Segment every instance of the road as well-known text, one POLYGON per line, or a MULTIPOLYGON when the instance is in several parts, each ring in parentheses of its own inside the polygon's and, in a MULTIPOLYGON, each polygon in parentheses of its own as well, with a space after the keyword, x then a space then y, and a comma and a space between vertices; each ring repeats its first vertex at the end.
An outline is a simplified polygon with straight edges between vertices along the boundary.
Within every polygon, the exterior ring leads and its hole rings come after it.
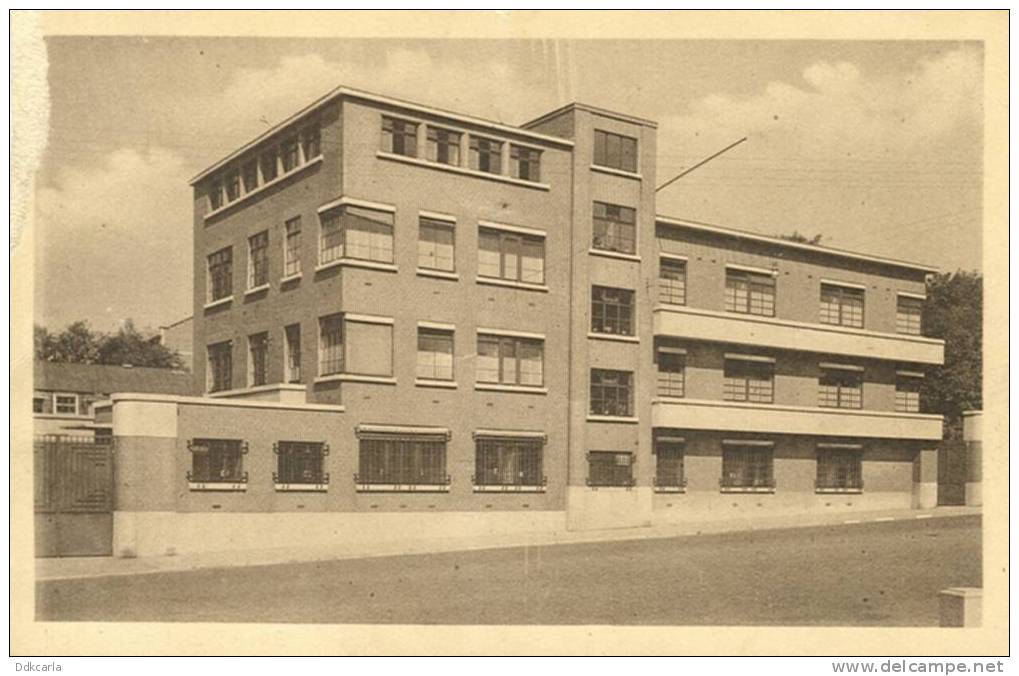
POLYGON ((962 517, 723 534, 654 540, 518 548, 42 582, 37 584, 37 616, 42 620, 297 622, 301 623, 761 625, 826 625, 937 626, 939 590, 950 586, 981 586, 981 533, 979 516, 962 517))

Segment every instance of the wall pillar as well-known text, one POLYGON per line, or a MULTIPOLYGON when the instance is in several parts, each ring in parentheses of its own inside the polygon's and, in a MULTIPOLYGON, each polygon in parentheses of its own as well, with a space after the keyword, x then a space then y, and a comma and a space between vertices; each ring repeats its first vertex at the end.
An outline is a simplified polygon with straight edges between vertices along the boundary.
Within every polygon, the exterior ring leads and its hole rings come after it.
POLYGON ((965 502, 966 506, 982 506, 982 413, 978 411, 968 411, 963 413, 963 437, 966 449, 966 469, 965 502))
POLYGON ((982 620, 982 588, 960 587, 943 590, 939 593, 940 627, 980 627, 982 620))
POLYGON ((937 506, 938 490, 938 448, 926 448, 917 451, 913 463, 913 484, 912 507, 916 509, 929 509, 937 506))

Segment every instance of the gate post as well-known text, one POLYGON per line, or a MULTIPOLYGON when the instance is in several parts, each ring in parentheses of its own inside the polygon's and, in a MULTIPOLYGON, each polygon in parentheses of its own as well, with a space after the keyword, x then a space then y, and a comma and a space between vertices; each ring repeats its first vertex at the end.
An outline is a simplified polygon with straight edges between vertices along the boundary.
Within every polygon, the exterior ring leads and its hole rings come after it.
POLYGON ((965 443, 966 469, 965 502, 966 506, 982 506, 982 411, 964 411, 963 416, 963 438, 965 443))
POLYGON ((938 500, 938 448, 925 448, 917 451, 913 463, 913 484, 912 505, 913 509, 926 509, 936 507, 938 500))

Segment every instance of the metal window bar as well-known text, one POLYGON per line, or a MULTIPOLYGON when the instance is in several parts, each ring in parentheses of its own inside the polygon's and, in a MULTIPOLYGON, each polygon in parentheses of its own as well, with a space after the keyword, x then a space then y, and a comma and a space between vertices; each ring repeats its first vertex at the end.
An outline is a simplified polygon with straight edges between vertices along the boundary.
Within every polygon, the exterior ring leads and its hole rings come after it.
POLYGON ((772 489, 776 486, 773 474, 773 449, 768 447, 742 446, 728 445, 723 447, 723 459, 722 476, 719 483, 722 488, 756 488, 772 489))
POLYGON ((446 441, 426 437, 422 438, 411 435, 380 436, 373 438, 361 438, 359 446, 359 469, 354 482, 361 484, 436 485, 449 485, 450 479, 446 471, 446 441))
POLYGON ((485 437, 476 439, 476 461, 473 481, 476 486, 503 486, 507 485, 526 486, 540 486, 545 484, 543 473, 543 457, 544 441, 540 439, 532 439, 485 437))
POLYGON ((329 446, 323 442, 311 442, 281 441, 274 444, 274 452, 277 457, 277 471, 273 473, 273 483, 290 484, 301 484, 324 485, 329 483, 329 474, 324 471, 325 458, 329 452, 329 446))
POLYGON ((862 473, 862 451, 850 449, 819 449, 817 455, 817 467, 816 488, 832 490, 862 490, 863 486, 862 473))
POLYGON ((656 471, 654 481, 655 486, 665 488, 683 488, 687 485, 684 469, 684 445, 680 443, 658 441, 655 446, 656 460, 656 471))
POLYGON ((587 454, 589 471, 586 485, 593 487, 631 487, 635 485, 635 480, 633 476, 633 454, 610 451, 592 451, 587 454))
POLYGON ((66 435, 38 435, 34 438, 33 451, 34 512, 39 513, 66 512, 82 513, 97 512, 107 512, 113 509, 113 440, 109 438, 66 435))
POLYGON ((246 483, 248 479, 247 472, 243 470, 243 455, 247 453, 248 448, 247 443, 242 440, 226 439, 193 439, 188 442, 188 448, 192 455, 192 469, 186 474, 188 482, 205 483, 219 482, 230 483, 246 483))

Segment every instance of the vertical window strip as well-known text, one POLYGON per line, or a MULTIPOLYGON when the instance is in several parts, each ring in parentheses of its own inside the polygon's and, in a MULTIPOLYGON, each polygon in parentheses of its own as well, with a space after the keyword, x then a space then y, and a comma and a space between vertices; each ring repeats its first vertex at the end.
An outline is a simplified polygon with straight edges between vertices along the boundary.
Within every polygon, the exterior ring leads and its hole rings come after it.
POLYGON ((248 288, 253 289, 268 284, 269 278, 268 241, 268 231, 263 231, 249 238, 249 255, 248 288))
POLYGON ((300 324, 293 324, 285 327, 286 361, 286 368, 287 374, 286 378, 288 383, 301 383, 301 335, 300 324))
POLYGON ((301 217, 297 216, 285 222, 284 267, 284 277, 292 277, 301 273, 301 260, 300 256, 301 244, 301 217))
POLYGON ((319 376, 342 373, 344 366, 344 323, 342 314, 335 314, 320 318, 319 376))
POLYGON ((267 384, 268 380, 268 334, 263 332, 249 336, 248 340, 249 346, 249 382, 250 386, 259 386, 267 384))

